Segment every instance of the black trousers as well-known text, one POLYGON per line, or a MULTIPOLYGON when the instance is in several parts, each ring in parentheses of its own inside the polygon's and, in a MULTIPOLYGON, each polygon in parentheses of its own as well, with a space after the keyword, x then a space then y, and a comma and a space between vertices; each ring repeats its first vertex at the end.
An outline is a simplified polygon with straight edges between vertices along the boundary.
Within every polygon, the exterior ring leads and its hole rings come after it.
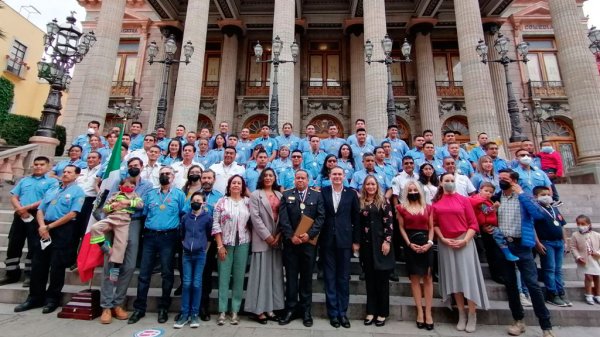
POLYGON ((213 288, 213 284, 212 273, 216 270, 217 264, 217 248, 216 242, 211 242, 208 250, 207 251, 204 269, 203 271, 202 282, 201 310, 207 313, 209 312, 210 304, 210 294, 213 288))
POLYGON ((284 244, 283 257, 283 262, 285 273, 286 286, 285 293, 285 306, 286 310, 310 313, 312 301, 312 277, 315 261, 316 247, 308 243, 297 245, 292 244, 288 239, 284 244))
POLYGON ((500 250, 491 234, 485 233, 483 230, 481 233, 481 239, 483 243, 484 248, 487 262, 490 270, 491 277, 495 282, 499 283, 504 284, 505 282, 503 271, 503 261, 505 261, 504 254, 500 250))
MULTIPOLYGON (((28 252, 25 259, 25 274, 29 276, 31 268, 31 262, 34 243, 36 239, 35 231, 37 228, 37 222, 34 220, 28 223, 22 221, 21 217, 15 213, 13 219, 9 233, 9 240, 7 250, 5 263, 6 265, 6 277, 11 280, 18 281, 21 275, 20 263, 25 242, 27 241, 28 245, 28 252)), ((35 217, 37 210, 33 210, 28 213, 35 217)))
POLYGON ((373 315, 383 317, 389 317, 389 276, 392 270, 376 270, 374 267, 373 251, 372 247, 364 247, 361 251, 361 258, 363 269, 365 273, 365 279, 367 298, 366 311, 367 315, 373 315))
MULTIPOLYGON (((64 285, 65 275, 65 268, 70 265, 71 257, 72 253, 66 237, 61 237, 62 232, 54 232, 51 230, 52 243, 43 250, 41 249, 38 235, 33 255, 32 263, 30 289, 29 299, 35 303, 56 304, 60 304, 62 289, 64 285), (49 277, 49 283, 46 289, 46 286, 49 277)), ((67 223, 61 226, 73 226, 73 223, 67 223)), ((48 220, 46 224, 51 223, 48 220)))

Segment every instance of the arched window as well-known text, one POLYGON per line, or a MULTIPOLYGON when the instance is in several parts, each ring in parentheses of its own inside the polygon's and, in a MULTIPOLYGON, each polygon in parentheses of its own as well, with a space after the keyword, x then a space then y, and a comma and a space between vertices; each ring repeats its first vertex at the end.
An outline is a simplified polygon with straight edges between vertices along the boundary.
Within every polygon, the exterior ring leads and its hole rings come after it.
POLYGON ((249 129, 250 131, 250 138, 253 139, 260 137, 260 133, 262 126, 267 125, 268 125, 268 116, 264 114, 259 114, 250 118, 245 122, 243 127, 249 129))
POLYGON ((328 128, 330 124, 336 125, 338 129, 338 137, 344 138, 344 130, 342 125, 338 119, 330 115, 320 115, 312 119, 309 123, 314 125, 316 130, 316 135, 322 138, 328 138, 328 128))

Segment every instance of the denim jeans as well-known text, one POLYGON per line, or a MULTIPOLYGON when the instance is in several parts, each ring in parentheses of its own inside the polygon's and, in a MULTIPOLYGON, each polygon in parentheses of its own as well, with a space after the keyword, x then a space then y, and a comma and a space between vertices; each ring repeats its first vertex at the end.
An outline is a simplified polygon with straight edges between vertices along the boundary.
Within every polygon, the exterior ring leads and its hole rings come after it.
POLYGON ((173 261, 175 246, 178 239, 178 235, 177 231, 171 231, 162 233, 150 232, 144 232, 143 239, 142 256, 139 274, 137 294, 136 299, 133 306, 135 310, 145 313, 147 305, 147 297, 153 270, 156 260, 156 255, 158 254, 161 267, 162 291, 162 295, 158 302, 158 309, 168 310, 171 303, 171 299, 170 295, 173 287, 174 279, 173 261))
POLYGON ((541 242, 546 249, 546 255, 540 255, 541 267, 543 280, 548 294, 559 295, 563 295, 564 293, 562 272, 562 268, 564 253, 564 242, 561 240, 541 240, 541 242))
POLYGON ((181 312, 182 317, 198 315, 199 313, 202 289, 202 279, 203 271, 206 259, 206 251, 189 252, 184 249, 182 259, 182 270, 183 268, 182 283, 181 312))

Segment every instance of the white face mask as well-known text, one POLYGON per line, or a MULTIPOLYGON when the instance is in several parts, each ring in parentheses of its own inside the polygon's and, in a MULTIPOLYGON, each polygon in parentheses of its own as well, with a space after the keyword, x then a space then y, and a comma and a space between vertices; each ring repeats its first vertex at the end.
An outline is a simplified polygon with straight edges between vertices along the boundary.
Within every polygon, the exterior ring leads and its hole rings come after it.
POLYGON ((544 195, 546 196, 539 196, 537 199, 538 202, 543 205, 546 206, 550 205, 553 201, 552 197, 550 196, 544 195))
POLYGON ((89 135, 93 135, 95 134, 95 130, 94 128, 90 128, 87 130, 87 134, 89 135))
POLYGON ((553 151, 553 150, 552 146, 544 146, 541 148, 541 152, 548 153, 552 153, 553 151))
POLYGON ((519 158, 519 162, 524 165, 528 165, 531 164, 532 160, 532 158, 528 156, 524 156, 519 158))
POLYGON ((586 225, 588 226, 578 226, 578 231, 582 234, 586 233, 589 230, 590 226, 591 225, 586 225))

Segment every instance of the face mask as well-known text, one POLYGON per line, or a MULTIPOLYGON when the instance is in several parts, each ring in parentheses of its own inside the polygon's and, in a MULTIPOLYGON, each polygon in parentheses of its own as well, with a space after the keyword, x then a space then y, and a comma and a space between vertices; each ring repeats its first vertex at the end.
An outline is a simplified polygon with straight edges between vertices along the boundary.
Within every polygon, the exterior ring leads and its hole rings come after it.
POLYGON ((131 177, 137 177, 140 173, 140 169, 138 168, 133 167, 128 169, 128 175, 131 177))
POLYGON ((519 162, 524 165, 528 165, 531 164, 532 160, 532 158, 528 156, 524 156, 526 157, 521 157, 519 158, 519 162))
POLYGON ((582 234, 584 234, 588 232, 591 226, 589 225, 585 226, 578 226, 578 231, 582 234))
POLYGON ((96 131, 94 130, 96 129, 90 128, 87 130, 87 135, 94 135, 96 131))
POLYGON ((553 148, 550 146, 544 146, 541 148, 541 152, 546 153, 551 153, 553 152, 553 148))
POLYGON ((418 193, 408 193, 407 195, 407 199, 410 201, 418 201, 420 198, 420 194, 418 193))
POLYGON ((126 193, 131 193, 133 192, 135 188, 132 186, 121 186, 120 188, 121 192, 126 193))
POLYGON ((200 175, 195 174, 191 174, 193 175, 188 176, 188 180, 193 181, 191 182, 196 182, 200 179, 200 175))
POLYGON ((511 183, 500 179, 499 184, 500 189, 505 191, 510 189, 512 187, 511 183))
POLYGON ((537 199, 538 202, 543 205, 546 206, 550 205, 553 201, 551 196, 539 196, 537 199))
POLYGON ((169 179, 169 175, 165 174, 161 174, 159 177, 159 181, 160 185, 168 185, 170 183, 169 179))
POLYGON ((444 183, 443 186, 444 191, 449 192, 454 192, 456 188, 456 186, 454 182, 446 182, 448 183, 444 183))
POLYGON ((192 202, 191 205, 191 209, 195 211, 201 210, 200 209, 202 205, 201 203, 196 202, 192 202))

